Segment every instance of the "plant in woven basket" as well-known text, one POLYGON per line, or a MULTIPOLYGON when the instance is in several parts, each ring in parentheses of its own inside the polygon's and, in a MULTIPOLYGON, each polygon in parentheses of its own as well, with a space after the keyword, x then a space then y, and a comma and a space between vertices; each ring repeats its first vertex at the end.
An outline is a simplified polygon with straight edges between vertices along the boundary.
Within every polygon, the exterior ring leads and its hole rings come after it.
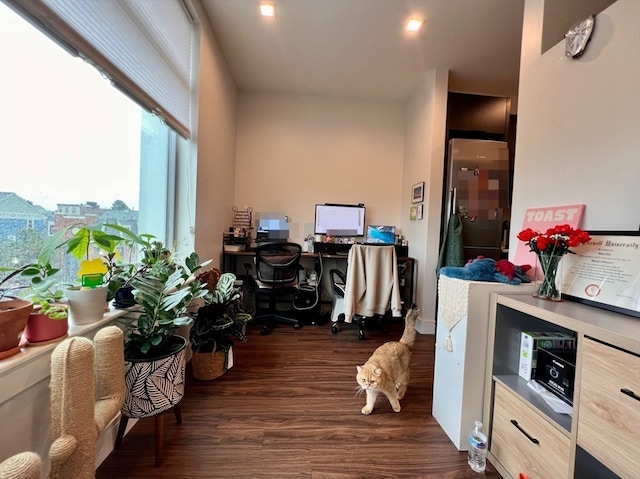
POLYGON ((236 276, 231 273, 220 274, 216 269, 198 275, 198 280, 205 284, 208 292, 204 297, 205 305, 199 308, 190 333, 190 340, 193 351, 199 353, 228 352, 234 343, 232 337, 246 343, 247 338, 245 332, 246 325, 253 317, 243 310, 240 289, 235 287, 236 276))

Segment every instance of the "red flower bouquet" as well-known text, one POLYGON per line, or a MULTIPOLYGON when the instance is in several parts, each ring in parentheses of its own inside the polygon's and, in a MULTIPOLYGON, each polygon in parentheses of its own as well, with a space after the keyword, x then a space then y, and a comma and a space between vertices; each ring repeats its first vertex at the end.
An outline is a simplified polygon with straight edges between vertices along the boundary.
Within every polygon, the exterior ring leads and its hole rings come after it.
POLYGON ((560 301, 560 293, 556 286, 556 277, 558 266, 562 257, 566 253, 575 253, 568 248, 574 247, 592 240, 589 234, 580 229, 575 229, 566 224, 550 228, 544 233, 528 228, 520 232, 517 236, 519 240, 526 242, 529 246, 531 251, 536 253, 544 276, 543 280, 535 296, 546 299, 556 300, 560 301))
POLYGON ((543 253, 561 255, 574 252, 569 250, 569 247, 574 247, 592 240, 589 234, 580 229, 575 229, 566 224, 564 225, 556 225, 555 227, 547 229, 546 233, 541 233, 528 228, 522 231, 517 235, 518 239, 527 243, 532 251, 538 254, 543 253))

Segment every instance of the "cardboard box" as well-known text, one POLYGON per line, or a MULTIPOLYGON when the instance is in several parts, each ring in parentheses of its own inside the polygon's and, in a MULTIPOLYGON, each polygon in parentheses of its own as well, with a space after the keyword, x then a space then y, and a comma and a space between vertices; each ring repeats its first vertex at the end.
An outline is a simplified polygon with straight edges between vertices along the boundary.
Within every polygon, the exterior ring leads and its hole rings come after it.
POLYGON ((536 381, 560 398, 569 404, 573 406, 573 400, 575 373, 576 352, 567 350, 551 350, 541 347, 539 347, 537 357, 536 381))
POLYGON ((521 332, 521 340, 519 364, 519 376, 528 381, 535 378, 537 354, 538 348, 542 347, 546 349, 551 349, 573 351, 576 346, 576 340, 575 336, 565 333, 551 332, 521 332))

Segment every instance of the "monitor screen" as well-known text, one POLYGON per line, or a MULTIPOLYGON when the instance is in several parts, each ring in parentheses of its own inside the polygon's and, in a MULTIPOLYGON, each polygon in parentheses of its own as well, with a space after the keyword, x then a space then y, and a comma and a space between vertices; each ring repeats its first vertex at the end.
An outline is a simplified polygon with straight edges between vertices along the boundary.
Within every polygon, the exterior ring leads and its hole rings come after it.
POLYGON ((317 204, 315 210, 315 234, 324 234, 332 236, 350 237, 351 236, 364 236, 365 213, 366 209, 363 205, 346 205, 324 204, 317 204))
POLYGON ((286 219, 280 215, 271 213, 260 213, 260 216, 258 220, 257 229, 258 237, 268 240, 287 240, 289 237, 289 224, 286 219))
POLYGON ((395 244, 395 236, 396 230, 395 226, 388 226, 368 225, 367 229, 367 233, 366 242, 374 244, 395 244))

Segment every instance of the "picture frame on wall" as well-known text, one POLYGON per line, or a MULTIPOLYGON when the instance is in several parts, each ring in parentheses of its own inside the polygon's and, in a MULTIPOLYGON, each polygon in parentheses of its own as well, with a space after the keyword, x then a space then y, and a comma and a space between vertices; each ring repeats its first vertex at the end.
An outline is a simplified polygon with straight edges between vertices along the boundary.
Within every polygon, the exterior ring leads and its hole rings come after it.
POLYGON ((410 219, 411 221, 415 221, 416 220, 417 210, 417 206, 411 206, 410 211, 410 219))
POLYGON ((417 205, 416 210, 416 220, 422 220, 423 218, 423 203, 421 203, 417 205))
POLYGON ((575 254, 564 255, 562 261, 562 298, 640 318, 640 231, 589 231, 592 240, 571 249, 575 254))
POLYGON ((424 192, 425 182, 419 182, 421 183, 414 184, 412 187, 412 196, 411 196, 413 204, 418 203, 422 203, 424 200, 424 192))

